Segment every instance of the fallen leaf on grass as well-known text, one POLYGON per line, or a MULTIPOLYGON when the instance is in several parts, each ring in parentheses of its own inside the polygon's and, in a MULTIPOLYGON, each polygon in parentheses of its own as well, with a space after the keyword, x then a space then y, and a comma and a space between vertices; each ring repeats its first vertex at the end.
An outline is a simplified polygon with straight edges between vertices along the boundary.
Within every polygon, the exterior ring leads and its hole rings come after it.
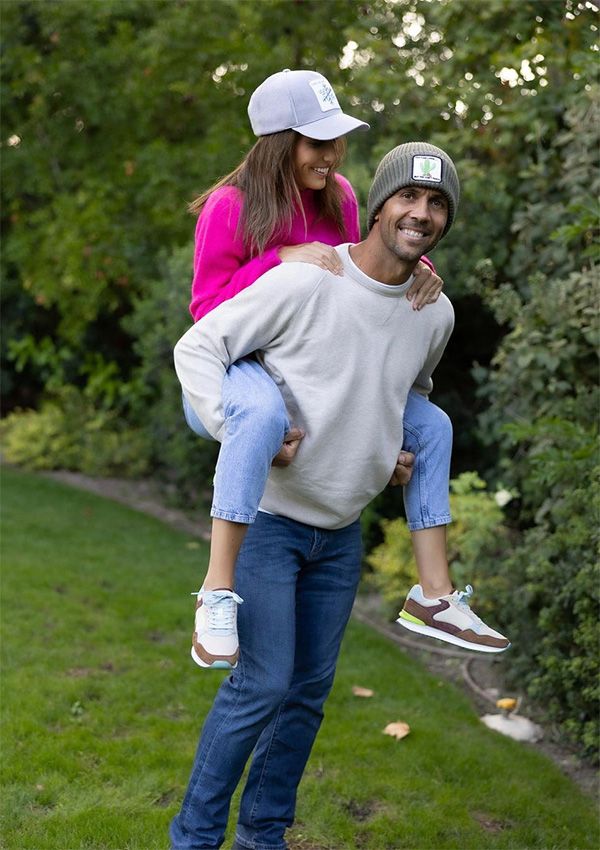
POLYGON ((374 691, 370 689, 360 686, 356 685, 352 687, 352 692, 355 696, 359 697, 368 698, 372 697, 374 695, 374 691))
POLYGON ((383 731, 383 733, 394 737, 399 740, 407 736, 410 732, 410 728, 408 724, 404 722, 399 721, 397 722, 389 723, 383 731))

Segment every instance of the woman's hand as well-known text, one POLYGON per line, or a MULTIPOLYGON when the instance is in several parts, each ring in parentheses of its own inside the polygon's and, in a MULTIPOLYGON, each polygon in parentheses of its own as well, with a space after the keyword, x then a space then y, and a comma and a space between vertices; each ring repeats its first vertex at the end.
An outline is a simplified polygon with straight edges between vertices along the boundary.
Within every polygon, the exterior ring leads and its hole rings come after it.
POLYGON ((424 263, 419 261, 414 271, 414 279, 407 293, 407 299, 412 302, 412 306, 414 310, 418 310, 430 303, 434 303, 438 299, 443 287, 443 280, 424 263))
POLYGON ((302 262, 316 265, 336 275, 342 275, 343 271, 343 266, 340 258, 334 248, 321 242, 316 241, 293 246, 284 246, 278 250, 278 254, 282 262, 302 262))

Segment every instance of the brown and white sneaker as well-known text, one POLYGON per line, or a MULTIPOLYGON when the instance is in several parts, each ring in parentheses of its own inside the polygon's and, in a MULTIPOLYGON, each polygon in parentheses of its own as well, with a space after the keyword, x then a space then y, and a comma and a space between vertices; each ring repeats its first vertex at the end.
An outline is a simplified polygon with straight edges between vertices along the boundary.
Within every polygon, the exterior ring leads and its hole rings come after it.
POLYGON ((192 640, 191 657, 200 667, 218 669, 232 669, 237 666, 239 651, 237 628, 237 606, 243 602, 242 598, 229 589, 221 589, 206 591, 202 587, 196 595, 195 627, 192 640))
POLYGON ((509 648, 511 644, 505 636, 487 626, 469 607, 469 600, 474 590, 469 584, 464 591, 455 591, 451 594, 437 598, 429 598, 424 596, 421 586, 417 584, 411 588, 397 620, 400 625, 414 632, 441 640, 463 648, 480 652, 495 653, 502 652, 509 648))

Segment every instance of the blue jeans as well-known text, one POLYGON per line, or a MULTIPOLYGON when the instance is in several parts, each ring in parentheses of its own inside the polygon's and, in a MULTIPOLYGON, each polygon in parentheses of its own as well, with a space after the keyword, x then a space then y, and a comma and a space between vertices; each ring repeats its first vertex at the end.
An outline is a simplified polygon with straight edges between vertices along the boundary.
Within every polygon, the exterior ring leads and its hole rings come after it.
POLYGON ((362 553, 359 521, 335 531, 314 528, 284 517, 260 513, 245 538, 236 566, 236 591, 245 599, 238 611, 238 628, 241 646, 239 665, 221 685, 203 728, 188 788, 179 814, 172 821, 170 832, 172 850, 213 850, 223 843, 231 798, 251 754, 255 751, 241 799, 235 846, 257 850, 285 850, 284 831, 293 823, 297 788, 323 717, 323 705, 331 688, 341 641, 352 607, 360 575, 362 553))
POLYGON ((404 413, 403 428, 403 449, 415 453, 415 461, 410 482, 404 489, 404 504, 408 528, 412 531, 448 524, 451 520, 449 501, 449 482, 453 435, 451 420, 443 410, 416 392, 412 390, 408 396, 404 413))
MULTIPOLYGON (((226 428, 215 472, 211 516, 242 523, 253 523, 264 491, 272 460, 279 450, 290 425, 284 403, 278 388, 263 368, 254 359, 243 359, 231 365, 225 375, 222 388, 222 397, 226 428)), ((408 396, 404 417, 403 448, 416 455, 411 482, 404 489, 404 502, 408 526, 411 531, 447 524, 451 521, 449 502, 449 480, 452 445, 452 425, 446 412, 412 390, 408 396)), ((200 436, 212 439, 184 395, 183 400, 184 413, 188 426, 200 436)))

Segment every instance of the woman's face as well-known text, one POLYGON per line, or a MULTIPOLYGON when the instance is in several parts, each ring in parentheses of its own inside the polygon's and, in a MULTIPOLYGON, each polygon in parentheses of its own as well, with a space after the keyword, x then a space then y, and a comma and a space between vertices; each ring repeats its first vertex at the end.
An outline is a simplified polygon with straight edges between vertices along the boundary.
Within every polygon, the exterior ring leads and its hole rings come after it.
POLYGON ((299 191, 306 189, 319 190, 325 187, 327 175, 336 162, 336 140, 319 141, 302 135, 298 138, 294 151, 294 174, 299 191))

